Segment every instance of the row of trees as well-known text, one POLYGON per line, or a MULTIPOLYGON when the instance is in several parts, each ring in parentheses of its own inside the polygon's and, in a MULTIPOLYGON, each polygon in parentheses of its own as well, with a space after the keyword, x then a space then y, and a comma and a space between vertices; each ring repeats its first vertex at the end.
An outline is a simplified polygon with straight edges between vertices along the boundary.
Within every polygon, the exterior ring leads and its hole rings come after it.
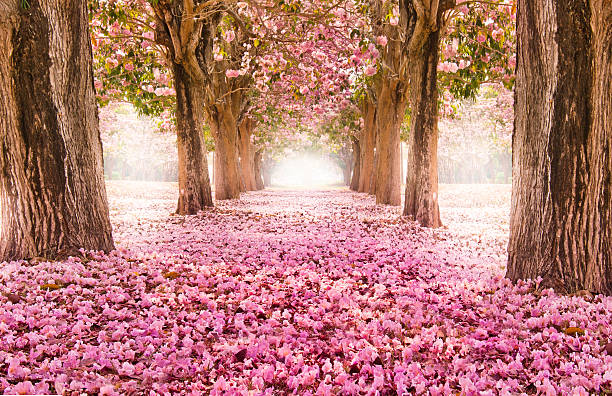
MULTIPOLYGON (((513 92, 499 84, 487 84, 475 98, 448 101, 442 109, 444 116, 439 122, 438 173, 441 183, 510 183, 512 167, 511 154, 511 140, 513 120, 513 92)), ((318 124, 308 135, 314 135, 308 146, 325 153, 329 153, 344 173, 344 183, 355 191, 370 192, 369 188, 372 184, 372 173, 360 181, 362 165, 361 156, 366 154, 361 149, 362 144, 367 151, 365 138, 369 137, 368 131, 375 132, 375 128, 364 128, 360 108, 356 106, 350 106, 334 117, 318 124), (365 183, 364 179, 368 179, 370 183, 365 183)), ((400 141, 405 144, 410 138, 410 113, 408 108, 400 134, 400 141)), ((369 157, 371 162, 374 157, 375 149, 369 157)), ((373 164, 369 164, 365 169, 372 169, 373 164)), ((362 164, 367 165, 366 158, 362 164)), ((400 162, 405 160, 405 154, 400 162)), ((406 149, 399 151, 406 153, 406 149)))
MULTIPOLYGON (((216 145, 216 199, 238 198, 241 190, 263 187, 256 176, 262 157, 252 146, 258 129, 270 126, 269 102, 276 95, 288 99, 275 112, 297 112, 313 121, 322 114, 336 115, 352 104, 360 108, 362 130, 354 136, 356 169, 352 183, 354 189, 375 194, 378 203, 399 205, 401 201, 399 157, 400 128, 409 108, 409 147, 404 214, 431 228, 441 225, 437 199, 437 152, 440 87, 458 97, 474 95, 481 83, 496 80, 513 83, 513 4, 435 0, 344 2, 254 2, 150 0, 91 1, 96 60, 92 59, 87 10, 83 1, 32 0, 28 2, 0 1, 0 80, 2 151, 0 159, 0 258, 7 259, 73 254, 80 248, 110 250, 113 245, 103 180, 102 158, 94 84, 102 102, 116 96, 132 101, 144 112, 165 112, 174 107, 179 169, 179 214, 192 214, 213 204, 202 128, 208 124, 216 145)), ((518 58, 512 216, 508 274, 512 279, 544 277, 544 283, 564 291, 583 289, 612 293, 610 160, 612 7, 606 0, 520 1, 518 9, 518 58)))
MULTIPOLYGON (((512 76, 510 61, 514 47, 512 6, 492 4, 469 6, 448 2, 436 7, 438 20, 432 25, 423 5, 407 3, 408 10, 383 1, 334 3, 323 1, 284 3, 257 3, 207 2, 198 7, 191 1, 181 5, 170 2, 146 2, 133 0, 124 2, 97 1, 92 20, 96 30, 97 74, 104 97, 126 98, 147 112, 163 109, 158 92, 169 92, 177 98, 177 131, 180 149, 185 134, 180 87, 173 65, 193 59, 191 74, 201 76, 191 85, 201 85, 206 92, 206 100, 198 100, 206 115, 188 125, 208 123, 215 139, 216 162, 215 196, 218 200, 238 198, 241 190, 252 186, 252 157, 238 141, 246 142, 253 125, 270 128, 270 122, 260 122, 270 111, 270 100, 276 104, 274 111, 285 111, 290 105, 304 123, 339 113, 348 106, 356 106, 364 121, 363 132, 345 137, 358 139, 354 147, 360 151, 359 171, 362 181, 360 191, 375 193, 378 203, 400 205, 399 133, 409 101, 409 81, 417 79, 408 70, 418 64, 422 35, 432 30, 438 36, 430 63, 428 84, 432 92, 415 89, 413 104, 423 100, 430 107, 416 112, 412 120, 410 139, 418 137, 423 124, 420 115, 431 117, 426 146, 417 140, 409 146, 423 151, 410 156, 411 197, 404 212, 427 226, 440 226, 437 204, 437 181, 436 164, 438 83, 458 96, 473 96, 480 83, 512 76), (178 48, 190 33, 177 27, 179 23, 206 33, 206 38, 190 36, 191 49, 178 48), (158 78, 164 65, 153 62, 160 54, 173 78, 158 78), (441 29, 446 31, 443 61, 438 74, 441 29), (164 25, 164 12, 177 19, 174 27, 164 25), (424 155, 428 157, 423 165, 414 161, 424 155), (192 53, 175 57, 182 50, 192 53), (411 45, 408 31, 415 37, 411 45), (163 88, 170 81, 173 89, 163 88), (243 119, 245 128, 238 128, 243 119), (424 165, 434 167, 426 171, 424 165), (180 8, 164 9, 173 5, 180 8)), ((212 201, 198 202, 199 193, 186 195, 177 209, 177 213, 194 213, 212 201)), ((193 167, 179 151, 179 184, 189 186, 193 167)))

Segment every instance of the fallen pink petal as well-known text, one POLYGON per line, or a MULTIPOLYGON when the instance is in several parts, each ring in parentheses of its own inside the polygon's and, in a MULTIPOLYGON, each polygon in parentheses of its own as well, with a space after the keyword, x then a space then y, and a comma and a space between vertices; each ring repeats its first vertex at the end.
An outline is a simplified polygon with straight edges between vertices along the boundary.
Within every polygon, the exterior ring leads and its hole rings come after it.
POLYGON ((1 391, 8 394, 37 389, 105 394, 154 393, 274 393, 325 394, 373 392, 408 394, 491 393, 509 394, 530 393, 529 389, 560 394, 605 391, 611 387, 612 356, 601 352, 612 337, 612 297, 596 296, 592 299, 560 296, 531 282, 513 285, 504 278, 504 250, 508 189, 501 187, 502 203, 480 199, 479 209, 470 209, 475 203, 468 188, 444 186, 440 201, 448 226, 434 231, 401 218, 397 208, 376 205, 372 197, 343 190, 299 191, 275 190, 251 193, 190 217, 168 216, 174 202, 173 184, 115 182, 108 184, 117 250, 107 255, 91 251, 61 262, 11 262, 1 269, 2 294, 13 293, 22 297, 16 304, 4 297, 0 312, 1 391), (584 329, 580 336, 563 333, 570 325, 584 329), (144 189, 158 191, 145 202, 138 197, 144 189), (60 285, 58 289, 42 290, 40 286, 48 283, 60 285))

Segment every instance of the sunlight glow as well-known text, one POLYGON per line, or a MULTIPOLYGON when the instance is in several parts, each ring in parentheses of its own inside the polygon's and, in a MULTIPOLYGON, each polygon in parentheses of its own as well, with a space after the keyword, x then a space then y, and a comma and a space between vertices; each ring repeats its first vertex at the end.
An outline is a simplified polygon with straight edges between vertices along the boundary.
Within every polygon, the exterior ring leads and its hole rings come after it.
POLYGON ((272 174, 272 181, 273 185, 307 188, 335 185, 342 183, 342 173, 340 169, 332 160, 319 155, 296 153, 279 162, 275 167, 272 174))

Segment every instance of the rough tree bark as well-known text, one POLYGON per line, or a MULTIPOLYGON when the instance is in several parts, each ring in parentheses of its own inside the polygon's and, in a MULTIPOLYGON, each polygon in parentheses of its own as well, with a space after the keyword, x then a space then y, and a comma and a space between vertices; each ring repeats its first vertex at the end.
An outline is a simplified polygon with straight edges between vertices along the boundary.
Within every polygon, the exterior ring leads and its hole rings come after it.
POLYGON ((251 139, 252 132, 255 126, 255 124, 251 117, 244 117, 238 128, 238 145, 240 160, 240 167, 242 179, 244 183, 246 191, 252 191, 257 190, 256 179, 254 165, 254 148, 251 139))
POLYGON ((401 181, 400 134, 400 126, 403 121, 406 105, 404 92, 405 88, 403 83, 397 79, 388 79, 383 80, 377 98, 376 123, 376 130, 378 135, 376 143, 376 162, 375 184, 376 204, 401 205, 401 181))
POLYGON ((408 0, 399 2, 399 19, 397 27, 385 23, 391 4, 382 0, 373 0, 372 14, 375 19, 375 35, 383 34, 390 39, 381 54, 385 67, 381 70, 382 81, 377 98, 377 149, 376 192, 377 202, 397 205, 401 203, 399 128, 403 119, 406 103, 409 95, 413 106, 417 107, 416 119, 412 120, 414 134, 412 148, 408 162, 407 194, 409 199, 404 212, 420 220, 424 225, 439 226, 439 215, 436 202, 437 194, 436 159, 435 151, 437 144, 437 98, 435 90, 436 71, 431 69, 432 62, 437 58, 440 31, 443 27, 447 12, 455 6, 456 0, 408 0))
POLYGON ((408 28, 412 33, 406 43, 408 52, 406 68, 410 82, 411 121, 410 138, 408 151, 404 214, 416 220, 426 227, 441 227, 438 199, 438 176, 437 161, 438 115, 437 67, 441 31, 444 27, 445 13, 455 5, 455 0, 440 0, 430 3, 430 7, 424 7, 420 1, 415 0, 408 2, 405 10, 408 28))
POLYGON ((262 150, 259 150, 255 152, 254 159, 254 169, 256 185, 256 190, 263 190, 264 188, 263 173, 262 154, 262 150))
POLYGON ((359 183, 361 168, 360 160, 361 160, 360 140, 356 138, 352 138, 353 153, 352 164, 352 168, 353 170, 350 185, 350 189, 354 191, 358 191, 359 187, 359 183))
POLYGON ((384 66, 379 72, 373 86, 376 106, 375 121, 375 154, 373 175, 369 193, 375 194, 377 204, 401 205, 401 173, 400 142, 400 127, 403 122, 407 99, 408 78, 406 74, 406 56, 405 41, 409 39, 412 31, 407 28, 406 5, 412 1, 399 1, 400 22, 399 26, 393 26, 386 22, 388 14, 391 10, 392 4, 383 0, 372 0, 371 5, 371 13, 373 20, 374 34, 388 36, 389 42, 380 53, 384 66))
POLYGON ((213 106, 209 113, 209 123, 215 142, 215 199, 219 200, 232 199, 238 199, 241 191, 239 165, 237 149, 237 124, 235 116, 230 106, 220 104, 213 106))
MULTIPOLYGON (((241 178, 240 166, 238 150, 238 120, 247 113, 248 100, 245 94, 251 87, 253 79, 250 73, 234 78, 230 78, 225 75, 226 70, 242 60, 247 50, 245 45, 251 40, 252 35, 242 23, 240 28, 235 30, 236 37, 231 44, 226 43, 224 61, 214 61, 215 45, 212 40, 207 42, 205 52, 206 66, 205 95, 205 110, 207 119, 215 140, 216 151, 215 162, 216 160, 215 199, 239 199, 241 191, 246 190, 241 178)), ((207 8, 206 4, 221 11, 222 16, 232 9, 225 3, 215 1, 211 2, 203 1, 197 6, 207 8)), ((194 0, 182 0, 185 2, 194 0)))
POLYGON ((203 123, 204 93, 199 84, 193 82, 191 77, 180 64, 174 63, 173 68, 177 102, 176 116, 177 127, 179 198, 176 213, 181 215, 190 214, 195 214, 206 207, 212 207, 213 203, 208 170, 208 161, 203 136, 203 123))
POLYGON ((89 35, 86 2, 71 0, 45 0, 31 1, 28 10, 20 9, 18 1, 0 0, 0 122, 0 261, 36 257, 58 258, 78 253, 79 248, 108 251, 114 248, 103 174, 103 160, 93 82, 91 43, 89 35))
POLYGON ((423 227, 437 227, 441 226, 438 198, 438 180, 437 157, 438 127, 438 104, 437 71, 440 36, 439 29, 429 32, 420 50, 412 53, 413 60, 410 64, 410 82, 411 124, 408 149, 404 215, 419 222, 423 227))
POLYGON ((554 287, 558 292, 565 293, 586 289, 596 293, 612 294, 612 22, 612 3, 607 0, 519 0, 517 18, 518 58, 515 103, 515 132, 513 138, 513 187, 507 276, 513 280, 542 278, 542 287, 554 287))
POLYGON ((207 18, 196 17, 205 12, 206 3, 196 5, 193 0, 186 0, 182 2, 157 2, 151 5, 156 21, 155 41, 169 51, 162 52, 173 69, 175 87, 177 94, 177 137, 179 168, 179 198, 177 206, 177 214, 194 214, 206 207, 213 205, 208 168, 207 154, 202 135, 204 123, 203 107, 205 103, 205 90, 207 77, 206 59, 212 59, 212 54, 208 49, 212 44, 221 15, 219 11, 207 12, 207 18))
POLYGON ((375 131, 376 125, 376 108, 375 104, 368 100, 364 100, 361 105, 362 115, 364 122, 360 142, 360 166, 358 192, 370 192, 370 188, 374 167, 374 159, 375 139, 376 135, 375 131))

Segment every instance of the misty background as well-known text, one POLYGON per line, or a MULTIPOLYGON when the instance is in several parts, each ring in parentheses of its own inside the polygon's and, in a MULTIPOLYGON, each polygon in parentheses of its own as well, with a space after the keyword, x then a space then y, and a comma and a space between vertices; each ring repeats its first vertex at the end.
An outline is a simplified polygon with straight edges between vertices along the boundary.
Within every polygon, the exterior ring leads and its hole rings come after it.
MULTIPOLYGON (((440 183, 453 184, 502 184, 511 182, 511 135, 512 125, 503 120, 512 119, 507 113, 511 107, 511 95, 485 90, 476 100, 463 102, 453 118, 440 118, 439 128, 438 169, 440 183)), ((140 116, 129 103, 112 103, 100 109, 100 122, 104 156, 105 178, 112 180, 130 180, 176 182, 178 177, 178 162, 175 133, 165 132, 160 128, 161 122, 146 116, 140 116)), ((330 157, 321 153, 288 151, 284 158, 271 166, 272 185, 303 187, 342 184, 342 170, 330 157)), ((407 146, 402 142, 402 181, 405 181, 407 146)), ((209 174, 213 177, 213 153, 209 153, 209 174)))

